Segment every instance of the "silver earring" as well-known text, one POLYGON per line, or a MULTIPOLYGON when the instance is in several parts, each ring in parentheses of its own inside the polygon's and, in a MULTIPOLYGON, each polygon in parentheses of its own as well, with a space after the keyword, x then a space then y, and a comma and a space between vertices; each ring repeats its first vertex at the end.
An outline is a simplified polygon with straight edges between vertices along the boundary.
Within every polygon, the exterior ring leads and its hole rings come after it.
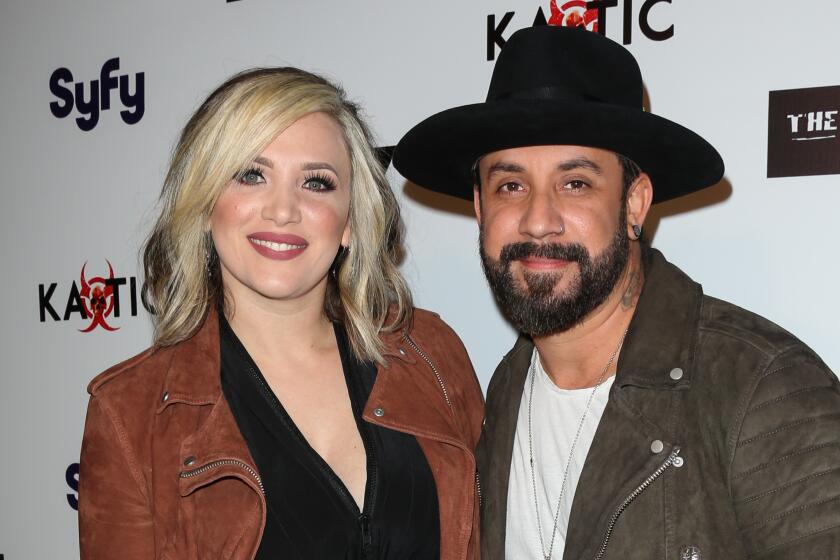
POLYGON ((214 252, 211 242, 204 243, 204 263, 206 275, 209 277, 212 275, 212 263, 214 256, 214 252))
POLYGON ((643 230, 641 225, 638 224, 634 224, 631 226, 635 237, 638 241, 642 236, 643 230))

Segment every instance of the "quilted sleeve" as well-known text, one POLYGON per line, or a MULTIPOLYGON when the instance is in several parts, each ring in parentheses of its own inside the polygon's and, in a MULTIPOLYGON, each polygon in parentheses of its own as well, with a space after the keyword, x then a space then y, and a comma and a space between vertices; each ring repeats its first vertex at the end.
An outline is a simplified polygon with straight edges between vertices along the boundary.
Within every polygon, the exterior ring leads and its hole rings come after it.
POLYGON ((731 494, 743 539, 750 557, 766 560, 788 559, 840 558, 840 382, 815 354, 804 346, 799 345, 772 360, 754 381, 750 398, 744 400, 739 429, 731 436, 732 458, 729 481, 731 494))

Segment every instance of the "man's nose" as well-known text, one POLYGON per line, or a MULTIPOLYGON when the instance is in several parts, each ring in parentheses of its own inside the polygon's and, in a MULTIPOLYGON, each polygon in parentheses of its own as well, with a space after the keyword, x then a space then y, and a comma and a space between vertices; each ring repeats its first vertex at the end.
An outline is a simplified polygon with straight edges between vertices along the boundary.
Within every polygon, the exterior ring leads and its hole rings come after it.
POLYGON ((525 211, 520 220, 519 232, 524 235, 536 239, 542 239, 557 235, 561 235, 565 232, 561 203, 551 189, 539 190, 534 189, 530 194, 525 211))

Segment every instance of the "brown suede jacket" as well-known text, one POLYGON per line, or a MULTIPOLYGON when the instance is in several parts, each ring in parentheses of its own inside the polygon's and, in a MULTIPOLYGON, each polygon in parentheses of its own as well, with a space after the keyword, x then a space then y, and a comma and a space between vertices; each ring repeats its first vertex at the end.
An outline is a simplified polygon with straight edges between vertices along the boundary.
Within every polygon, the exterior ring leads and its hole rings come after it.
MULTIPOLYGON (((265 523, 266 503, 259 474, 221 390, 218 319, 212 312, 194 337, 169 348, 153 348, 98 375, 89 385, 90 398, 81 453, 79 501, 80 550, 82 559, 252 559, 256 554, 265 523)), ((433 471, 439 500, 441 560, 478 559, 478 496, 474 449, 479 436, 483 414, 483 397, 468 356, 458 336, 433 313, 416 309, 411 327, 404 332, 384 337, 386 365, 379 367, 376 381, 363 415, 368 422, 415 435, 433 471)))
MULTIPOLYGON (((814 352, 786 331, 757 315, 702 293, 702 288, 655 250, 644 250, 645 284, 620 355, 617 373, 576 489, 569 520, 564 559, 569 560, 730 560, 741 559, 786 560, 840 559, 840 382, 814 352)), ((477 454, 483 489, 482 522, 482 559, 504 559, 509 475, 518 412, 533 348, 532 342, 523 337, 500 363, 488 387, 486 423, 477 454)))

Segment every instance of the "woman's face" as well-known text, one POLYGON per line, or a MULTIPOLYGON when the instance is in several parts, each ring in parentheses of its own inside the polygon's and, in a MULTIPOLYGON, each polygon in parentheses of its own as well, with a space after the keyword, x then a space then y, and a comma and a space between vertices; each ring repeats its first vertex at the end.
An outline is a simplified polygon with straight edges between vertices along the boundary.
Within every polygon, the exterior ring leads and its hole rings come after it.
POLYGON ((294 300, 300 298, 320 298, 319 304, 323 304, 328 272, 340 245, 348 246, 351 167, 348 151, 339 125, 325 113, 312 113, 297 120, 270 143, 254 161, 249 171, 231 181, 223 190, 210 216, 211 234, 219 257, 223 284, 235 303, 243 299, 294 300))

